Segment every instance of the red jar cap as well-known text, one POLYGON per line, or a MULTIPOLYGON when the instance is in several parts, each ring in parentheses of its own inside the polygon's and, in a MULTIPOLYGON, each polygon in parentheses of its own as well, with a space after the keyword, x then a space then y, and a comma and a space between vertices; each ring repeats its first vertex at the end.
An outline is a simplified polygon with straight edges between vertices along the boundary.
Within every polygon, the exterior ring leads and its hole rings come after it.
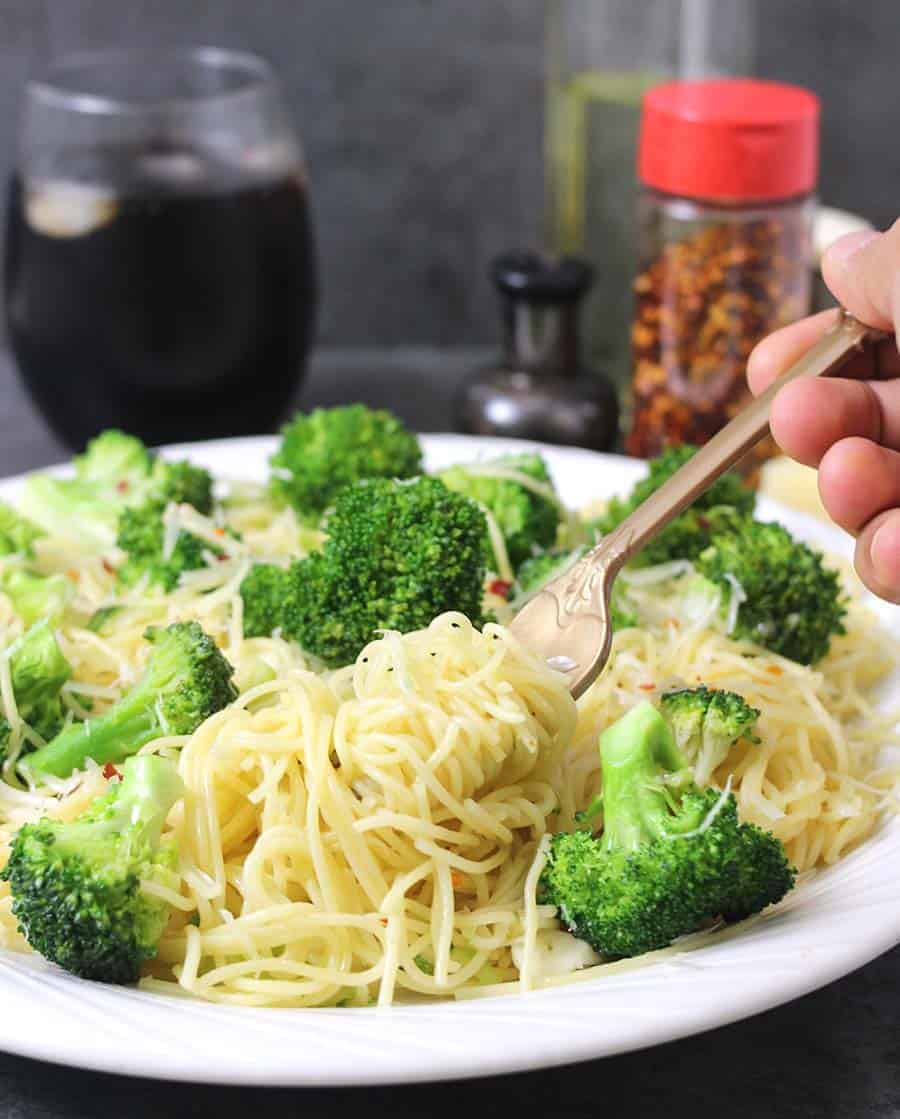
POLYGON ((652 88, 644 97, 638 156, 638 176, 644 184, 668 194, 729 202, 782 199, 809 193, 815 188, 818 168, 819 98, 798 86, 747 79, 716 79, 668 82, 652 88))

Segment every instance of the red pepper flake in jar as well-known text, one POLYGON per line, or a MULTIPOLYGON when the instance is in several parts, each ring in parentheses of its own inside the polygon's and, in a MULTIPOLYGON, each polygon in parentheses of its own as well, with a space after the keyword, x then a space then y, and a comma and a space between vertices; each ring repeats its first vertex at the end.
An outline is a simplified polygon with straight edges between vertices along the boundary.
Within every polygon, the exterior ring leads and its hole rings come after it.
MULTIPOLYGON (((818 100, 800 87, 741 79, 665 83, 648 92, 644 103, 638 169, 642 185, 639 271, 634 284, 632 422, 625 448, 638 457, 653 457, 669 444, 704 443, 731 419, 747 401, 746 362, 753 347, 764 335, 808 313, 810 297, 810 240, 818 151, 818 100)), ((773 449, 771 443, 755 453, 751 467, 773 449)))

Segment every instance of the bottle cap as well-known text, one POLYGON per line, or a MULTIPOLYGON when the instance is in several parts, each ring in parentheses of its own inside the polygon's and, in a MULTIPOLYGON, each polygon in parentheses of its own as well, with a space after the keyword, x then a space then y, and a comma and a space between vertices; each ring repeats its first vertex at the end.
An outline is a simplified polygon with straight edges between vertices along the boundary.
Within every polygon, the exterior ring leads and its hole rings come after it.
POLYGON ((748 79, 715 79, 667 82, 653 88, 644 97, 638 156, 638 176, 645 185, 672 195, 726 202, 771 201, 807 194, 815 188, 818 168, 819 100, 814 94, 798 86, 748 79))
POLYGON ((549 259, 533 252, 510 252, 495 258, 491 266, 491 274, 497 288, 503 295, 533 303, 555 304, 571 302, 580 298, 590 287, 593 281, 593 269, 586 261, 575 257, 565 257, 558 259, 549 259))

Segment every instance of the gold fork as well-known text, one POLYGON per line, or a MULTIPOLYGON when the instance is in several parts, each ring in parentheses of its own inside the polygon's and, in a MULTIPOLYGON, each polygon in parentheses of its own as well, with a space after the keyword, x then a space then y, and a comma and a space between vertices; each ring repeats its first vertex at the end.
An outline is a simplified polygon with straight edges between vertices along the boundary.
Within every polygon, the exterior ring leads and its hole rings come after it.
POLYGON ((567 675, 570 692, 577 698, 596 679, 607 660, 611 646, 610 597, 615 578, 626 563, 727 470, 740 460, 768 431, 771 404, 778 391, 789 382, 803 378, 827 376, 838 372, 853 353, 887 335, 860 322, 842 310, 834 326, 774 384, 745 408, 629 516, 569 570, 545 586, 513 619, 509 629, 523 645, 545 658, 549 666, 567 675))

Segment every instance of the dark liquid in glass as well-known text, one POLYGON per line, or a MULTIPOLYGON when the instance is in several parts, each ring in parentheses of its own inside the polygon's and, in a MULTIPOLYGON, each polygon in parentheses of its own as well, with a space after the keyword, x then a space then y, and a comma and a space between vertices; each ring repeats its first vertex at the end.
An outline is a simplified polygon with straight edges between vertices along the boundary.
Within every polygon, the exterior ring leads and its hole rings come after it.
POLYGON ((108 174, 116 187, 100 190, 78 184, 12 180, 6 247, 6 301, 11 342, 25 385, 54 431, 76 448, 104 427, 118 426, 156 443, 270 431, 282 417, 297 386, 310 345, 316 302, 315 266, 305 185, 297 173, 249 179, 190 156, 168 153, 161 159, 145 159, 145 169, 108 174))

